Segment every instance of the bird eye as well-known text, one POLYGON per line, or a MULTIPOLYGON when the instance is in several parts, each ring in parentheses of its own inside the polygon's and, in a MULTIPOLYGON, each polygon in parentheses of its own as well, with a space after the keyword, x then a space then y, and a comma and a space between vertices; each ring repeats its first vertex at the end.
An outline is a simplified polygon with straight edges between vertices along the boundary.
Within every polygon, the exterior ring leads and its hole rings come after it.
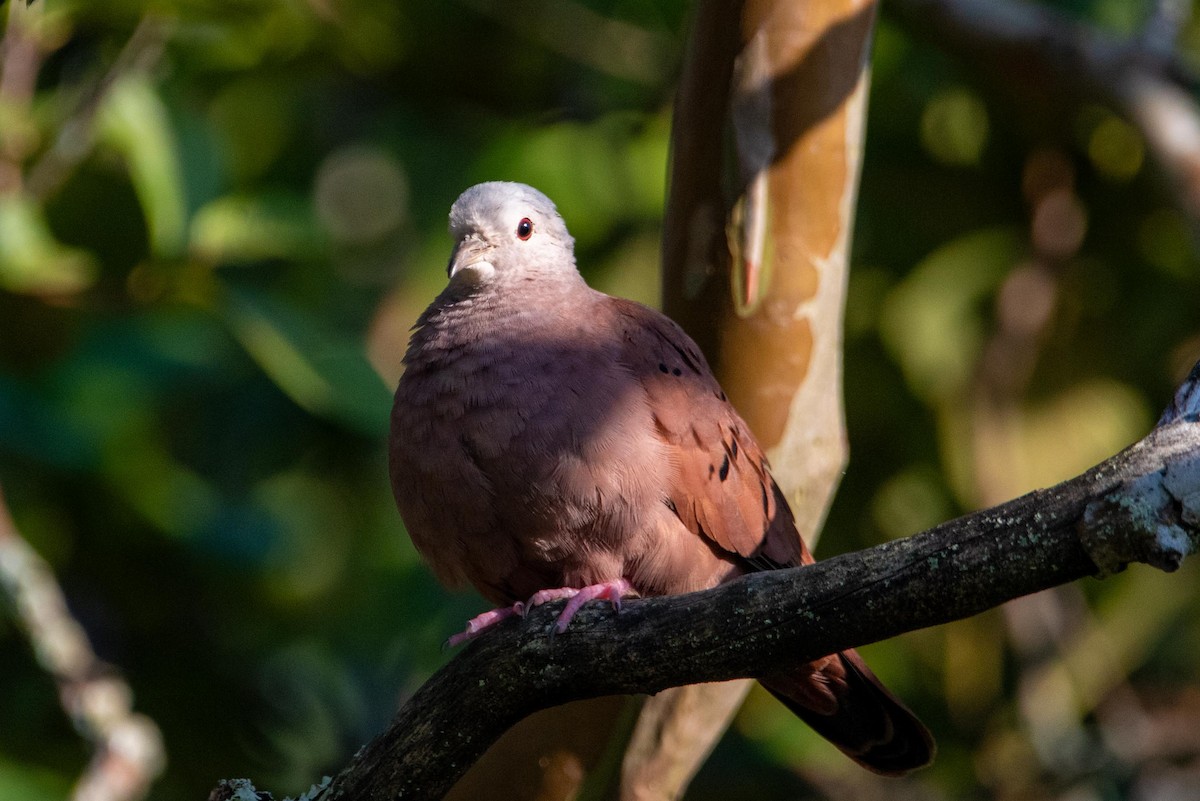
POLYGON ((523 218, 518 224, 516 231, 517 237, 522 240, 528 240, 532 234, 533 230, 533 222, 528 218, 523 218))

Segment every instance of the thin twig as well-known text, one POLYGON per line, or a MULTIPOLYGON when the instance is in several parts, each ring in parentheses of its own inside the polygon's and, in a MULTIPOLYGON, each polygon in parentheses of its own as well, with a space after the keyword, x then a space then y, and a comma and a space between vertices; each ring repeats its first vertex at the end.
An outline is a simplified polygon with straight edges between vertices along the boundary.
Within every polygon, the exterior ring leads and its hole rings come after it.
POLYGON ((148 13, 140 21, 113 63, 106 72, 78 94, 74 107, 58 127, 54 141, 29 168, 27 181, 30 194, 42 202, 55 194, 91 150, 93 121, 104 101, 120 78, 133 71, 149 72, 160 59, 174 26, 173 20, 148 13))
POLYGON ((150 718, 132 711, 132 691, 115 669, 97 659, 84 631, 71 614, 50 567, 19 534, 0 491, 0 588, 9 596, 41 666, 56 680, 61 704, 81 735, 93 743, 94 753, 89 766, 74 788, 73 801, 132 801, 143 798, 165 765, 165 754, 159 729, 150 718))
POLYGON ((0 42, 0 105, 5 107, 10 122, 0 128, 0 194, 10 194, 20 191, 22 184, 22 165, 29 149, 29 142, 23 125, 13 123, 28 116, 43 55, 31 25, 31 18, 40 12, 40 6, 33 10, 22 3, 10 3, 4 37, 0 42))

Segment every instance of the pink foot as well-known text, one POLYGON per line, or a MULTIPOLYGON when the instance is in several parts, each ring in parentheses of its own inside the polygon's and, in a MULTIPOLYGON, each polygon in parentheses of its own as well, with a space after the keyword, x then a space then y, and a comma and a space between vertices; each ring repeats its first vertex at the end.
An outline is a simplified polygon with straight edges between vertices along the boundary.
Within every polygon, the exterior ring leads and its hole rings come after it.
POLYGON ((464 631, 453 635, 447 641, 447 647, 455 647, 479 636, 484 632, 504 620, 517 614, 523 614, 523 605, 518 603, 511 607, 501 607, 483 613, 469 620, 464 631))
POLYGON ((552 633, 564 633, 575 615, 583 605, 592 600, 608 600, 619 612, 622 596, 635 594, 629 582, 623 578, 580 588, 554 588, 541 590, 524 602, 519 602, 509 607, 501 607, 483 613, 469 620, 464 631, 451 636, 447 641, 447 647, 454 647, 474 639, 501 622, 515 615, 524 617, 528 610, 549 602, 566 598, 571 599, 555 621, 552 633))
POLYGON ((535 606, 554 599, 571 598, 557 619, 553 628, 554 633, 564 633, 575 615, 583 605, 592 600, 608 600, 613 606, 619 612, 622 597, 635 592, 629 582, 622 578, 584 587, 577 590, 572 588, 561 588, 541 591, 530 599, 529 606, 535 606))
POLYGON ((580 590, 573 588, 558 588, 546 589, 539 591, 529 598, 520 612, 523 616, 527 610, 545 603, 566 598, 571 598, 578 594, 580 590))

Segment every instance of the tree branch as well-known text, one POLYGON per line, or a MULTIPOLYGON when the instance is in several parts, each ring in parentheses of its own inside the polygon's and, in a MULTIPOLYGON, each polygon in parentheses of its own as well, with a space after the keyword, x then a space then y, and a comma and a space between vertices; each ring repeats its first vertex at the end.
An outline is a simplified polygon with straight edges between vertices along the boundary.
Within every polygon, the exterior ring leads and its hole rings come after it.
POLYGON ((92 150, 93 141, 92 130, 95 118, 113 88, 121 78, 134 71, 150 71, 162 56, 168 38, 173 29, 173 21, 150 13, 142 18, 111 66, 101 75, 96 76, 76 94, 73 108, 56 128, 54 141, 28 169, 28 189, 33 196, 44 201, 55 194, 92 150))
POLYGON ((1018 0, 896 0, 887 7, 915 34, 935 40, 938 46, 991 77, 1000 85, 1021 96, 1025 107, 1039 97, 1050 119, 1063 120, 1062 103, 1091 99, 1109 105, 1139 129, 1146 141, 1147 148, 1167 176, 1179 208, 1200 225, 1200 108, 1188 90, 1195 91, 1198 79, 1162 44, 1164 34, 1149 31, 1147 36, 1123 40, 1087 26, 1054 9, 1018 0))
POLYGON ((1136 560, 1172 571, 1200 542, 1200 368, 1198 364, 1149 436, 1077 478, 958 519, 912 537, 794 569, 756 573, 703 593, 630 601, 617 614, 604 605, 588 606, 565 635, 546 636, 559 606, 551 603, 471 644, 424 685, 402 708, 387 731, 362 749, 347 768, 320 792, 323 799, 437 799, 506 728, 537 709, 589 696, 655 692, 682 684, 758 676, 804 660, 973 615, 1012 599, 1087 576, 1103 575, 1136 560))
POLYGON ((20 535, 0 491, 0 592, 9 597, 43 668, 55 679, 62 706, 80 733, 92 743, 94 751, 89 766, 72 791, 72 801, 135 801, 144 797, 165 766, 165 754, 161 735, 154 721, 132 710, 132 690, 114 668, 99 661, 84 631, 68 610, 66 601, 49 566, 20 535))
MULTIPOLYGON (((770 458, 775 479, 789 500, 800 535, 813 549, 849 456, 842 401, 842 323, 867 100, 867 67, 876 10, 876 0, 765 0, 743 3, 714 0, 698 6, 676 99, 663 253, 663 309, 702 344, 720 382, 770 458)), ((621 801, 669 801, 682 797, 690 780, 726 729, 751 686, 744 681, 689 685, 665 691, 644 702, 622 764, 621 801)))
POLYGON ((0 106, 5 107, 7 120, 0 133, 0 193, 13 193, 21 189, 21 164, 32 144, 27 122, 43 54, 34 30, 34 21, 41 13, 41 7, 32 10, 25 4, 13 3, 9 6, 4 34, 0 42, 0 106))

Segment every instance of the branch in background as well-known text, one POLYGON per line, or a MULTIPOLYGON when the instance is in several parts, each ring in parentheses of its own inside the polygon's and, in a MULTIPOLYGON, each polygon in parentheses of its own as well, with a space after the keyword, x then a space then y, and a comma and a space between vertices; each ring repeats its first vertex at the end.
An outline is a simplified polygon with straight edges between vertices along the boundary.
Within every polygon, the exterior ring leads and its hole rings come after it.
MULTIPOLYGON (((92 743, 95 754, 73 790, 74 801, 131 801, 145 797, 151 784, 165 767, 165 755, 160 732, 152 720, 132 711, 132 691, 115 670, 97 659, 83 630, 71 615, 49 565, 20 536, 0 492, 0 586, 10 598, 41 665, 55 680, 62 706, 80 733, 92 743)), ((46 48, 36 24, 45 3, 33 5, 15 0, 9 4, 4 36, 0 43, 0 108, 6 122, 0 126, 0 195, 21 193, 27 187, 23 175, 24 164, 38 144, 29 113, 46 48)), ((89 120, 117 72, 116 68, 83 106, 89 120)))
POLYGON ((605 74, 637 83, 655 85, 674 68, 675 48, 673 40, 664 34, 596 12, 582 3, 565 0, 464 0, 464 5, 550 50, 605 74))
MULTIPOLYGON (((682 684, 763 675, 800 661, 973 615, 1012 599, 1087 576, 1104 575, 1137 561, 1171 571, 1200 546, 1200 364, 1196 366, 1157 427, 1139 442, 1077 478, 958 519, 912 537, 794 569, 756 573, 703 593, 630 601, 618 614, 600 604, 587 607, 567 633, 550 639, 546 633, 559 608, 551 603, 471 644, 424 685, 399 712, 387 731, 359 751, 352 762, 323 791, 322 799, 438 799, 504 729, 536 710, 575 699, 619 693, 654 692, 682 684)), ((224 783, 211 798, 230 798, 224 783)))
POLYGON ((59 126, 54 141, 28 169, 28 186, 31 194, 44 201, 60 189, 75 169, 92 151, 92 125, 97 113, 113 87, 121 77, 133 71, 149 71, 160 60, 166 43, 173 31, 173 21, 154 15, 146 15, 141 20, 109 69, 79 93, 74 108, 59 126))
POLYGON ((1191 17, 1192 12, 1190 0, 1156 0, 1153 10, 1143 27, 1141 38, 1143 45, 1148 51, 1164 59, 1173 59, 1176 43, 1191 17))
MULTIPOLYGON (((1200 108, 1187 90, 1196 86, 1196 79, 1169 53, 1164 53, 1161 33, 1123 40, 1088 27, 1051 8, 1013 0, 894 0, 888 7, 915 34, 935 41, 938 47, 994 78, 997 84, 1024 97, 1030 94, 1044 95, 1050 108, 1061 109, 1058 99, 1073 104, 1088 98, 1111 106, 1139 129, 1151 154, 1168 177, 1178 205, 1200 226, 1200 108)), ((1167 21, 1158 26, 1169 33, 1175 24, 1169 12, 1158 14, 1167 21)))
MULTIPOLYGON (((876 10, 875 0, 766 0, 762 2, 707 2, 699 4, 676 99, 668 206, 663 228, 663 308, 701 344, 723 387, 767 451, 775 477, 789 499, 800 534, 813 549, 848 456, 842 401, 842 320, 867 97, 867 63, 876 10), (737 164, 735 180, 727 181, 730 162, 737 164)), ((749 688, 748 682, 673 688, 646 701, 623 762, 622 801, 670 801, 679 797, 725 730, 749 688)))
POLYGON ((4 124, 0 126, 0 195, 16 193, 22 186, 21 166, 35 139, 29 135, 27 120, 43 55, 34 30, 34 18, 41 13, 41 6, 30 8, 24 3, 14 2, 9 5, 4 37, 0 42, 0 110, 4 115, 4 124))
POLYGON ((619 798, 623 801, 671 801, 682 797, 688 786, 736 715, 751 687, 750 680, 728 682, 693 684, 667 689, 645 700, 624 750, 619 781, 619 798))
MULTIPOLYGON (((673 108, 667 203, 664 222, 661 281, 663 310, 696 337, 724 387, 729 376, 720 363, 719 335, 731 323, 721 307, 730 297, 732 273, 728 249, 722 243, 727 217, 727 200, 722 193, 736 61, 744 48, 743 19, 748 12, 747 3, 706 0, 696 5, 673 108)), ((624 801, 666 801, 681 797, 696 772, 723 735, 752 686, 748 681, 673 687, 646 700, 623 744, 623 757, 618 792, 608 792, 624 801)), ((811 3, 793 3, 792 17, 802 20, 811 3)), ((769 129, 770 108, 756 123, 769 129)), ((763 432, 749 419, 752 430, 761 440, 763 432)))
POLYGON ((131 710, 132 691, 112 667, 101 662, 94 653, 82 628, 72 617, 50 567, 19 534, 0 493, 0 588, 10 597, 41 665, 56 681, 62 706, 80 733, 92 743, 95 752, 86 772, 74 787, 73 801, 132 801, 146 797, 150 786, 165 767, 165 754, 159 730, 152 720, 131 710))

